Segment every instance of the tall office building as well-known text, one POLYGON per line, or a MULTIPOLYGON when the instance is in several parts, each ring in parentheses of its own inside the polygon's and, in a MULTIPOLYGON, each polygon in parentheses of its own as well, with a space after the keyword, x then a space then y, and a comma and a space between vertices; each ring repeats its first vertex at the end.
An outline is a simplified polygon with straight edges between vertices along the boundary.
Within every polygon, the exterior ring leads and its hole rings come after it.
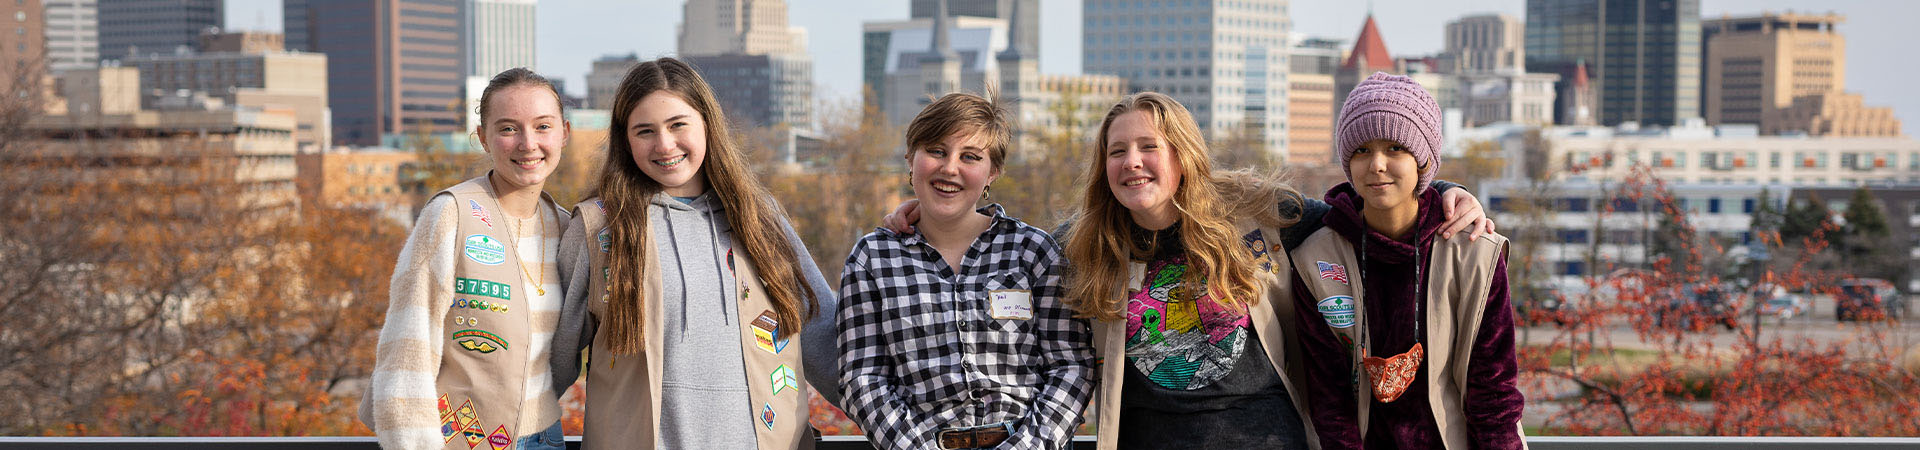
POLYGON ((1522 20, 1503 14, 1483 14, 1463 17, 1447 23, 1445 30, 1445 49, 1441 58, 1441 70, 1448 73, 1520 72, 1524 65, 1524 28, 1522 20))
POLYGON ((1150 90, 1168 94, 1186 106, 1211 140, 1250 135, 1265 144, 1266 150, 1284 159, 1287 147, 1288 33, 1291 28, 1286 0, 1220 0, 1181 2, 1146 2, 1111 0, 1086 0, 1083 4, 1083 70, 1088 73, 1117 75, 1130 80, 1133 90, 1150 90))
POLYGON ((469 39, 469 50, 467 76, 489 78, 503 71, 517 67, 535 68, 536 60, 534 55, 536 39, 536 14, 537 0, 469 0, 466 17, 466 32, 469 39))
POLYGON ((99 55, 101 59, 114 60, 123 59, 133 54, 172 54, 183 48, 193 50, 199 35, 208 28, 224 28, 224 0, 97 0, 99 55))
POLYGON ((284 51, 279 45, 278 34, 249 32, 210 35, 203 38, 203 52, 183 55, 153 55, 132 57, 122 61, 124 67, 137 68, 141 103, 150 109, 175 98, 182 91, 199 93, 237 107, 291 110, 297 125, 292 136, 302 150, 319 150, 331 145, 331 128, 328 106, 327 54, 284 51))
POLYGON ((886 22, 868 22, 863 25, 863 83, 871 95, 865 101, 876 106, 895 125, 904 126, 937 96, 956 91, 984 93, 989 83, 995 82, 1001 71, 996 56, 1007 49, 1007 24, 1005 20, 972 16, 953 17, 886 22))
POLYGON ((309 30, 315 27, 310 14, 309 0, 282 0, 283 31, 286 49, 292 51, 313 51, 311 37, 309 30))
MULTIPOLYGON (((1599 96, 1597 116, 1602 124, 1611 125, 1632 121, 1647 125, 1672 126, 1700 115, 1702 48, 1699 12, 1700 0, 1527 0, 1525 50, 1527 71, 1560 73, 1562 80, 1570 80, 1577 61, 1585 60, 1595 93, 1599 96)), ((1571 97, 1562 91, 1560 98, 1571 97)))
POLYGON ((463 91, 466 71, 465 0, 355 0, 309 1, 289 0, 283 3, 289 17, 305 17, 305 41, 289 36, 288 46, 327 54, 328 103, 333 112, 334 144, 362 146, 387 145, 400 146, 412 135, 463 135, 463 91))
POLYGON ((0 25, 0 30, 12 31, 8 33, 0 33, 0 94, 9 94, 9 98, 0 98, 0 105, 16 105, 11 100, 28 98, 41 91, 33 87, 42 83, 45 64, 40 60, 44 43, 43 35, 44 17, 41 6, 37 0, 23 0, 14 2, 0 2, 0 25))
POLYGON ((683 9, 683 17, 678 36, 678 55, 686 56, 737 54, 800 53, 805 51, 805 32, 788 26, 787 2, 780 0, 686 0, 683 9))
POLYGON ((100 56, 100 44, 98 30, 98 12, 96 0, 42 0, 45 12, 45 40, 48 68, 54 72, 97 67, 100 56))
POLYGON ((619 85, 627 73, 641 62, 636 54, 631 53, 624 55, 606 55, 593 61, 586 79, 588 94, 586 101, 586 108, 606 110, 611 109, 613 100, 619 85))
POLYGON ((692 65, 715 89, 716 96, 731 119, 743 125, 812 128, 812 61, 806 50, 805 29, 788 26, 786 1, 777 0, 687 0, 679 41, 679 57, 692 65))
POLYGON ((1705 21, 1702 28, 1705 43, 1704 116, 1710 126, 1725 123, 1762 124, 1767 111, 1789 107, 1794 97, 1844 91, 1846 39, 1835 30, 1843 18, 1836 15, 1777 14, 1769 13, 1758 17, 1725 18, 1705 21))
POLYGON ((1836 26, 1845 19, 1837 15, 1780 14, 1768 13, 1761 16, 1713 19, 1702 24, 1706 43, 1703 105, 1708 124, 1734 123, 1757 124, 1763 134, 1791 134, 1899 137, 1901 125, 1888 107, 1866 107, 1860 95, 1845 92, 1846 43, 1836 26))
MULTIPOLYGON (((1009 45, 1016 48, 1023 54, 1038 57, 1039 44, 1040 0, 947 0, 946 11, 950 17, 985 17, 1001 19, 1011 24, 1017 24, 1011 32, 1009 45)), ((939 0, 912 0, 910 6, 910 17, 917 19, 935 17, 939 0)))
POLYGON ((739 54, 688 56, 684 60, 694 67, 711 86, 724 111, 730 119, 741 125, 766 127, 780 125, 802 128, 811 128, 812 78, 812 61, 803 53, 771 53, 757 55, 739 54))
POLYGON ((1446 26, 1445 49, 1439 59, 1441 71, 1451 74, 1457 87, 1458 106, 1463 113, 1464 126, 1473 127, 1502 122, 1544 125, 1554 122, 1557 73, 1527 73, 1524 69, 1524 28, 1522 20, 1503 14, 1484 14, 1463 17, 1450 22, 1446 26))
POLYGON ((1288 79, 1289 90, 1288 97, 1288 162, 1294 165, 1312 165, 1332 163, 1333 128, 1335 76, 1344 59, 1343 41, 1335 39, 1297 37, 1292 40, 1288 79))

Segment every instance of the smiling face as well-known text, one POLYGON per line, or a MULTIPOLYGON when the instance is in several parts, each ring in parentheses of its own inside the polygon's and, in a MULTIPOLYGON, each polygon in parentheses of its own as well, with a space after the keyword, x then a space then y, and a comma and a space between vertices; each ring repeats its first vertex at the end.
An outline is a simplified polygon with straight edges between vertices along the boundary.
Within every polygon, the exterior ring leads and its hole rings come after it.
POLYGON ((661 90, 644 96, 629 115, 625 130, 632 156, 642 172, 663 186, 667 194, 679 197, 694 197, 706 192, 706 181, 701 169, 707 149, 706 123, 701 114, 685 101, 669 91, 661 90))
POLYGON ((540 189, 545 179, 558 167, 570 128, 561 115, 560 106, 551 89, 533 84, 518 84, 501 89, 488 99, 486 121, 476 129, 490 158, 495 176, 509 187, 540 189))
POLYGON ((913 191, 920 201, 923 220, 931 219, 937 221, 954 220, 972 212, 988 186, 998 177, 999 171, 993 167, 990 150, 983 147, 986 138, 975 129, 962 129, 933 144, 915 150, 909 157, 913 191))
POLYGON ((1136 223, 1151 230, 1176 222, 1178 215, 1173 200, 1181 181, 1181 171, 1173 148, 1169 146, 1166 137, 1146 110, 1137 110, 1120 114, 1110 125, 1104 145, 1106 181, 1115 199, 1129 211, 1136 223))
POLYGON ((1383 139, 1375 139, 1361 144, 1355 151, 1347 166, 1349 177, 1354 188, 1364 200, 1365 208, 1392 212, 1401 208, 1418 208, 1413 195, 1420 176, 1419 165, 1411 150, 1397 142, 1383 139))

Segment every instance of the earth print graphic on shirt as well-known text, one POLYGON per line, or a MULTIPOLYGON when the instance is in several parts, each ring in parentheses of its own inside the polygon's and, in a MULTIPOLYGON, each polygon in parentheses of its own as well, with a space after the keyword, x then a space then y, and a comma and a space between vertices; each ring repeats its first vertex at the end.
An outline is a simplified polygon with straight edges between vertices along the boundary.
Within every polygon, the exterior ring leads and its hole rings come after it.
POLYGON ((1192 294, 1181 288, 1181 280, 1188 268, 1184 256, 1150 263, 1146 271, 1144 284, 1128 301, 1126 356, 1129 363, 1156 384, 1167 389, 1190 390, 1204 388, 1227 375, 1244 352, 1250 321, 1245 313, 1220 305, 1203 295, 1198 298, 1186 298, 1192 294))

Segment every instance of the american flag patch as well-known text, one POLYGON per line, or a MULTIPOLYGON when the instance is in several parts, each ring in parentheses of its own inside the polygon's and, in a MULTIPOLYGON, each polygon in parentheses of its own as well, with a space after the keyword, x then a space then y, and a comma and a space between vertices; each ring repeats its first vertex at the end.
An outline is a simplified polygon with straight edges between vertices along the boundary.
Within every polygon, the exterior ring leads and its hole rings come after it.
POLYGON ((470 199, 470 215, 478 219, 490 229, 493 227, 489 215, 483 207, 475 201, 470 199))
POLYGON ((1350 285, 1346 269, 1343 265, 1321 261, 1316 261, 1320 274, 1320 279, 1329 279, 1337 281, 1344 285, 1350 285))

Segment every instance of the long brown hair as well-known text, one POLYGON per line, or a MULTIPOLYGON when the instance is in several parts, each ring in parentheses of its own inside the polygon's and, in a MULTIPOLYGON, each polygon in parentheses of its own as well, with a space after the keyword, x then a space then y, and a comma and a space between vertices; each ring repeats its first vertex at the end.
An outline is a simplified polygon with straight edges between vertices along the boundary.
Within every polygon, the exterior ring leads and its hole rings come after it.
MULTIPOLYGON (((1107 184, 1106 158, 1110 128, 1119 115, 1137 111, 1146 113, 1165 138, 1179 166, 1182 180, 1171 199, 1180 217, 1178 225, 1188 268, 1181 283, 1192 295, 1206 294, 1216 303, 1239 310, 1260 301, 1254 293, 1257 286, 1250 254, 1240 241, 1231 218, 1237 207, 1222 196, 1221 181, 1215 179, 1204 138, 1187 109, 1169 96, 1154 92, 1142 92, 1123 99, 1108 112, 1100 127, 1085 180, 1087 184, 1080 216, 1069 232, 1065 247, 1071 265, 1066 300, 1080 316, 1104 320, 1120 320, 1125 299, 1119 294, 1128 280, 1127 266, 1133 257, 1150 255, 1155 249, 1140 247, 1132 237, 1135 226, 1127 209, 1116 199, 1107 184)), ((1252 199, 1238 189, 1231 192, 1239 203, 1252 199)), ((1262 215, 1261 221, 1277 220, 1270 215, 1262 215)), ((1277 209, 1273 202, 1261 209, 1277 209)))
POLYGON ((665 188, 638 168, 625 129, 630 115, 645 96, 662 91, 675 95, 701 114, 707 140, 705 160, 701 167, 709 188, 725 210, 736 244, 742 246, 757 270, 775 314, 781 336, 793 336, 816 313, 818 300, 795 265, 797 257, 778 219, 784 214, 749 168, 731 134, 724 115, 709 85, 690 65, 672 58, 662 58, 632 67, 619 86, 614 100, 606 158, 598 185, 589 197, 599 197, 606 207, 611 248, 607 260, 609 348, 616 354, 634 354, 643 347, 643 288, 645 260, 644 244, 651 236, 648 212, 651 199, 665 188))

